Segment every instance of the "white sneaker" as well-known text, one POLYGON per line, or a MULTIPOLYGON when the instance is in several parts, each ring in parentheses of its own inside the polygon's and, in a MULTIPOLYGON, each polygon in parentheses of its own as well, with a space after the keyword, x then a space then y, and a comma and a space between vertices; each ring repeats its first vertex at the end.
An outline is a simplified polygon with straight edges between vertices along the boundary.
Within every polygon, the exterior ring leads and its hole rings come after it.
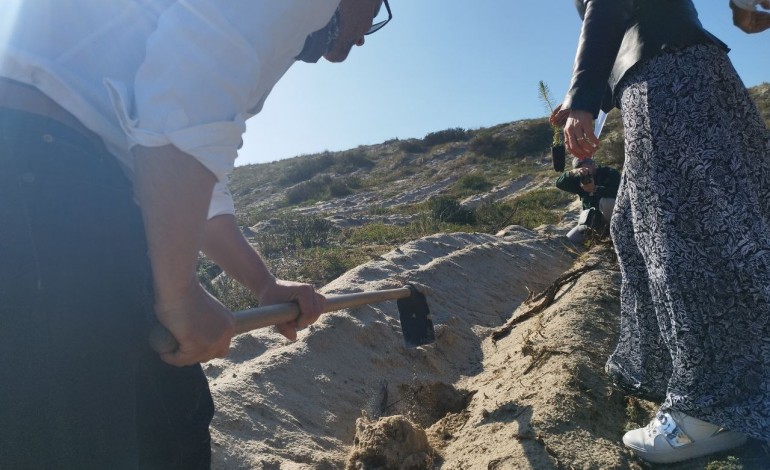
POLYGON ((689 416, 677 411, 672 410, 668 412, 660 412, 646 427, 633 430, 626 433, 623 438, 623 443, 637 454, 642 459, 655 463, 672 463, 703 456, 737 447, 745 443, 747 439, 745 435, 732 431, 725 430, 720 427, 689 416))

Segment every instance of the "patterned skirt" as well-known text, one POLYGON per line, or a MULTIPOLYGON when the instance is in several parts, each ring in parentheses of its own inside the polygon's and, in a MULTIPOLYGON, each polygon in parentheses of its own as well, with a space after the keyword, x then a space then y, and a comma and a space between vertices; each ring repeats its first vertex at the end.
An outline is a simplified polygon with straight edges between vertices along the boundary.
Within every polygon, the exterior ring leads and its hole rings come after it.
POLYGON ((756 108, 724 52, 713 46, 701 45, 662 55, 636 66, 622 82, 619 96, 626 138, 624 173, 610 226, 622 273, 621 304, 621 330, 618 346, 607 362, 607 372, 619 386, 663 400, 662 409, 674 409, 705 421, 764 440, 770 440, 770 135, 756 108))

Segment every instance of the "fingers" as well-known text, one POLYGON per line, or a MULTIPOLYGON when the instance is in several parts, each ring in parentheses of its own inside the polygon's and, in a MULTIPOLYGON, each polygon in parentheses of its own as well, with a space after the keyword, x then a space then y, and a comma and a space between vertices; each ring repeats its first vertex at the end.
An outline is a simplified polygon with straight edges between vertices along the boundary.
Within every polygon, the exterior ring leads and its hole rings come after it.
POLYGON ((556 125, 556 119, 558 115, 561 110, 561 104, 559 104, 552 112, 550 116, 549 117, 549 121, 552 125, 556 125))
MULTIPOLYGON (((230 347, 230 340, 233 333, 231 331, 223 336, 208 343, 203 343, 201 339, 197 342, 187 341, 181 341, 178 350, 160 354, 161 359, 168 364, 179 367, 188 366, 209 361, 215 358, 222 358, 228 355, 230 347)), ((232 328, 234 331, 234 322, 232 328)))
POLYGON ((593 128, 593 119, 591 114, 587 112, 578 110, 571 110, 564 129, 564 136, 566 149, 573 155, 581 159, 592 157, 598 147, 599 142, 594 133, 593 128))
MULTIPOLYGON (((743 31, 750 34, 758 33, 766 30, 770 28, 770 14, 769 12, 745 10, 738 8, 733 10, 733 24, 743 31)), ((766 1, 770 5, 770 0, 766 1)))
POLYGON ((273 284, 260 300, 262 305, 268 305, 283 302, 296 302, 299 308, 300 314, 295 320, 277 326, 278 332, 293 342, 297 337, 297 331, 304 328, 318 320, 323 311, 326 299, 323 295, 315 291, 313 285, 283 280, 276 280, 274 286, 273 284))
POLYGON ((316 292, 311 285, 306 285, 301 295, 297 299, 300 309, 300 315, 296 321, 299 329, 304 328, 313 323, 317 320, 323 311, 323 307, 325 300, 324 296, 316 292))
POLYGON ((565 125, 567 118, 569 114, 569 110, 563 109, 561 104, 556 107, 552 113, 549 118, 549 123, 554 126, 561 127, 565 125))
POLYGON ((278 332, 291 341, 297 340, 297 331, 303 329, 316 321, 323 312, 323 308, 325 303, 325 298, 323 295, 313 291, 310 298, 297 298, 300 310, 300 315, 296 320, 282 324, 276 325, 278 332))
MULTIPOLYGON (((761 32, 767 30, 770 26, 770 13, 766 12, 754 12, 753 31, 755 33, 761 32)), ((770 0, 767 2, 770 3, 770 0)), ((770 6, 767 7, 770 8, 770 6)))
POLYGON ((215 358, 222 358, 228 355, 230 347, 230 341, 234 331, 234 321, 228 331, 218 338, 206 343, 206 339, 188 340, 180 341, 178 350, 160 354, 162 360, 167 363, 178 367, 187 366, 205 362, 215 358))
POLYGON ((287 323, 276 325, 276 329, 277 329, 279 333, 291 341, 296 341, 297 337, 297 325, 296 321, 292 321, 287 323))
POLYGON ((179 345, 177 349, 160 355, 162 360, 174 366, 186 366, 207 361, 214 358, 227 356, 229 350, 230 342, 235 330, 235 321, 231 312, 215 299, 205 292, 201 286, 195 285, 188 294, 177 299, 173 302, 164 302, 156 301, 155 309, 158 320, 174 337, 179 345))
POLYGON ((181 348, 172 352, 160 354, 161 359, 168 364, 178 367, 191 366, 199 363, 203 363, 216 358, 225 358, 229 353, 229 340, 228 343, 217 348, 204 351, 197 350, 193 351, 188 351, 181 348))

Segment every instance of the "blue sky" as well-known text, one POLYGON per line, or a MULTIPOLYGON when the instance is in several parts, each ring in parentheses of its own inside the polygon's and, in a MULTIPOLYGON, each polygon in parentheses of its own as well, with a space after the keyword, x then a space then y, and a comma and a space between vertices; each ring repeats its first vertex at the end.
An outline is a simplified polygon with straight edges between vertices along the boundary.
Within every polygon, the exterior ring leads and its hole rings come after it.
MULTIPOLYGON (((473 129, 520 119, 544 116, 545 111, 537 93, 537 81, 545 80, 558 102, 567 91, 580 25, 572 0, 390 0, 394 18, 385 28, 367 38, 366 44, 353 50, 347 62, 332 65, 322 59, 318 64, 299 63, 293 66, 276 86, 260 114, 250 120, 237 165, 266 162, 327 150, 337 151, 380 142, 393 138, 423 137, 427 133, 454 127, 473 129)), ((730 57, 748 87, 770 80, 770 31, 749 36, 733 26, 727 0, 695 0, 703 25, 731 47, 730 57)))

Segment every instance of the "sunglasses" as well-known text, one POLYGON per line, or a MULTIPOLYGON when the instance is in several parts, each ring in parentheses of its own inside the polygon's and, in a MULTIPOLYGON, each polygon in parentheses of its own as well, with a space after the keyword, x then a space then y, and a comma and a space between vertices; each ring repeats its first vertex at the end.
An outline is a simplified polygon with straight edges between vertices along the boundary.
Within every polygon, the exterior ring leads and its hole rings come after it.
MULTIPOLYGON (((365 34, 365 35, 369 35, 375 33, 387 24, 392 18, 392 14, 391 10, 389 6, 388 0, 383 0, 383 4, 384 4, 387 11, 388 15, 387 19, 378 22, 373 24, 365 34)), ((375 15, 375 19, 379 12, 379 8, 375 15)))

